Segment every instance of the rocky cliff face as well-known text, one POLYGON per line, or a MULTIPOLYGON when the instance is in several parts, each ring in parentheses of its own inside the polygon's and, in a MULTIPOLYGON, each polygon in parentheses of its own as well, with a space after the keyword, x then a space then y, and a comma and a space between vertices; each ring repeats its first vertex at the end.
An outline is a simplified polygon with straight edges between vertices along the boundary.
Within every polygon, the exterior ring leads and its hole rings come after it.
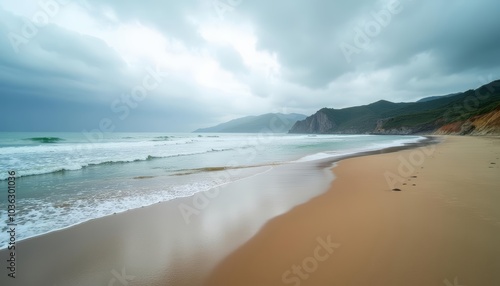
POLYGON ((439 128, 434 134, 447 135, 500 135, 500 108, 498 108, 493 111, 488 113, 472 117, 467 120, 447 124, 439 128))
POLYGON ((318 134, 331 133, 332 129, 335 127, 335 123, 331 121, 325 113, 321 110, 315 114, 306 118, 306 119, 301 121, 297 121, 293 127, 291 128, 290 133, 305 133, 318 134))
POLYGON ((395 128, 388 128, 384 126, 393 118, 388 118, 386 119, 381 119, 377 121, 377 125, 375 129, 372 133, 374 134, 389 135, 401 135, 422 134, 426 134, 433 133, 438 127, 432 123, 415 126, 410 127, 408 126, 402 126, 395 128))

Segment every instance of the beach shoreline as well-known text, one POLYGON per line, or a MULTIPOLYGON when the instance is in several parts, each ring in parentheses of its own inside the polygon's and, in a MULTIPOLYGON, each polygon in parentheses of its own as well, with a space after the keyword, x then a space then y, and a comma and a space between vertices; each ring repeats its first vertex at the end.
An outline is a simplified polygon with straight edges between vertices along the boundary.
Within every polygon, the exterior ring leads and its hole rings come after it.
MULTIPOLYGON (((45 134, 43 138, 58 138, 58 143, 42 143, 32 147, 27 139, 40 135, 19 133, 13 139, 3 135, 0 141, 2 155, 0 161, 5 162, 4 170, 16 171, 16 181, 19 186, 17 203, 19 224, 16 235, 17 241, 73 226, 94 219, 176 198, 193 196, 197 192, 206 191, 223 184, 251 176, 274 166, 357 152, 420 140, 420 136, 377 136, 357 135, 353 136, 331 135, 312 137, 305 135, 267 135, 263 137, 253 134, 220 134, 216 136, 203 136, 188 134, 126 133, 115 134, 102 143, 89 146, 75 133, 45 134)), ((0 249, 7 247, 7 237, 0 236, 0 249)), ((7 190, 7 181, 0 177, 0 187, 7 190)), ((6 210, 1 209, 0 216, 7 220, 6 210)), ((0 203, 4 203, 7 198, 1 195, 0 203)), ((6 231, 4 224, 1 231, 6 231)))
MULTIPOLYGON (((29 277, 21 273, 14 283, 22 283, 29 284, 35 282, 39 285, 75 284, 85 282, 106 285, 116 272, 120 272, 123 266, 128 273, 134 273, 137 278, 129 285, 148 285, 154 281, 170 280, 172 285, 199 285, 203 277, 209 274, 214 263, 230 253, 258 232, 261 226, 271 218, 285 213, 294 206, 302 204, 326 191, 333 178, 330 170, 332 162, 355 156, 364 156, 367 152, 344 156, 340 158, 290 164, 285 166, 276 166, 271 174, 260 177, 254 182, 229 183, 227 187, 229 191, 223 187, 217 190, 221 195, 210 198, 210 192, 201 192, 205 197, 199 197, 198 203, 203 204, 203 200, 208 198, 210 206, 205 209, 194 209, 193 223, 186 223, 186 217, 181 210, 183 206, 192 207, 196 196, 181 198, 88 221, 77 225, 19 241, 18 246, 18 267, 30 273, 29 277), (128 255, 144 253, 146 249, 152 256, 149 263, 143 263, 141 258, 134 262, 128 255), (198 266, 198 275, 181 275, 186 271, 198 266), (140 276, 154 276, 146 284, 140 276), (239 213, 239 219, 228 217, 228 211, 235 215, 239 213), (203 241, 208 232, 211 237, 209 242, 203 241), (150 247, 143 248, 144 241, 149 241, 150 247), (62 266, 66 267, 64 272, 56 270, 62 266), (157 275, 162 269, 169 273, 157 275), (216 228, 220 231, 211 230, 207 232, 207 228, 216 228), (77 264, 78 268, 67 266, 77 264), (215 250, 206 251, 209 247, 215 250), (54 264, 43 262, 47 260, 54 264)), ((413 148, 414 144, 368 152, 372 154, 404 148, 413 148)), ((0 253, 3 257, 8 253, 4 248, 0 253)), ((0 279, 2 283, 7 275, 3 275, 0 279)), ((12 280, 4 280, 11 285, 12 280)))
MULTIPOLYGON (((425 136, 421 137, 425 139, 420 139, 419 141, 410 143, 404 143, 403 145, 388 147, 367 151, 360 151, 336 157, 335 158, 317 159, 315 161, 321 162, 320 167, 323 168, 328 168, 336 162, 349 158, 360 156, 365 156, 371 154, 390 152, 411 148, 428 144, 433 144, 438 142, 436 138, 425 136)), ((218 173, 215 171, 222 171, 227 173, 221 176, 214 176, 218 178, 228 176, 234 177, 235 179, 223 182, 207 190, 216 189, 223 185, 230 184, 236 181, 253 176, 257 176, 262 173, 269 171, 269 169, 265 170, 255 171, 250 175, 243 175, 238 171, 241 169, 254 170, 263 169, 274 166, 285 164, 300 162, 295 160, 290 162, 274 163, 256 165, 252 166, 232 167, 226 167, 194 169, 193 174, 202 171, 218 173)), ((17 240, 18 242, 38 237, 44 235, 74 227, 87 222, 109 216, 131 211, 135 209, 151 206, 155 204, 150 204, 119 211, 115 213, 78 222, 73 223, 59 228, 22 238, 17 240)), ((193 197, 194 194, 181 196, 168 200, 157 202, 162 203, 172 200, 193 197)), ((155 179, 157 176, 140 176, 139 177, 135 177, 132 179, 155 179)), ((24 176, 20 177, 16 173, 16 179, 25 179, 28 177, 34 177, 35 175, 24 176)), ((186 172, 184 173, 175 174, 175 176, 180 176, 192 173, 186 172)), ((7 246, 0 247, 0 251, 5 250, 7 246)), ((42 176, 50 176, 54 174, 42 174, 42 176)))
POLYGON ((257 235, 225 259, 206 281, 206 285, 430 285, 500 285, 500 246, 500 213, 494 204, 500 202, 498 170, 500 154, 500 138, 468 137, 454 137, 446 136, 441 144, 386 154, 364 156, 341 161, 333 170, 336 176, 329 191, 268 222, 257 235))

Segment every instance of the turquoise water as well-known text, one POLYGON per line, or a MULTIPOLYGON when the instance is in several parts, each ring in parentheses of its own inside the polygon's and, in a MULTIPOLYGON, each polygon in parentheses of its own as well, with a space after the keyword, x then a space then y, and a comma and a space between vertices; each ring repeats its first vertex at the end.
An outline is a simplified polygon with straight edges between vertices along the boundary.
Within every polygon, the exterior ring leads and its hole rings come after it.
MULTIPOLYGON (((87 136, 81 133, 0 133, 0 188, 7 190, 8 171, 17 171, 17 200, 18 240, 73 225, 91 219, 180 197, 190 196, 198 192, 207 190, 215 186, 257 174, 279 164, 293 164, 297 162, 314 160, 409 143, 422 138, 414 136, 333 135, 245 134, 180 134, 158 133, 120 133, 106 134, 104 138, 87 136)), ((0 209, 0 217, 4 222, 7 218, 6 207, 0 209)), ((5 247, 6 237, 1 237, 0 247, 5 247)), ((6 205, 6 196, 1 196, 0 203, 6 205)))

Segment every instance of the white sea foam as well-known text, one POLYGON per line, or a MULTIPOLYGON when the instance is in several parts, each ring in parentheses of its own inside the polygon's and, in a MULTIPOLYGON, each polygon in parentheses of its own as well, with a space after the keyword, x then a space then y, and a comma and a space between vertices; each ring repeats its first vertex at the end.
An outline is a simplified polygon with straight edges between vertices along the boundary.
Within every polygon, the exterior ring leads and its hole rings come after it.
POLYGON ((395 140, 390 142, 378 143, 373 143, 362 147, 345 149, 338 151, 324 152, 320 152, 302 157, 293 162, 304 162, 320 160, 329 158, 332 159, 364 152, 368 152, 393 147, 403 146, 412 143, 416 143, 426 138, 424 137, 411 137, 413 138, 395 140))
MULTIPOLYGON (((89 220, 133 209, 151 205, 159 202, 168 201, 176 198, 191 196, 198 192, 207 190, 221 183, 220 181, 208 180, 182 185, 175 186, 165 189, 159 189, 147 190, 147 195, 140 191, 124 193, 116 192, 114 197, 95 196, 95 198, 89 197, 74 200, 70 202, 66 201, 56 202, 36 199, 20 200, 16 203, 19 206, 25 207, 16 214, 16 232, 18 240, 24 239, 52 231, 65 228, 89 220)), ((0 248, 6 248, 8 241, 8 237, 3 236, 0 240, 0 248)), ((2 221, 7 221, 7 212, 1 209, 0 216, 2 221)), ((2 233, 6 233, 7 230, 5 224, 2 228, 2 233)))

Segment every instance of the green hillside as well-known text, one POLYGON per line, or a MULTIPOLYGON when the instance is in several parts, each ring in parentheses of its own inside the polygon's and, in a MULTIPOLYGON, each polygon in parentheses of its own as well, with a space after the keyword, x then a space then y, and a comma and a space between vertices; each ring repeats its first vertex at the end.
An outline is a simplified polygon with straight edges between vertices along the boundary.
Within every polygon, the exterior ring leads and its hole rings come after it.
POLYGON ((341 109, 323 108, 313 115, 295 124, 289 133, 342 133, 357 134, 361 133, 402 134, 431 133, 435 131, 445 124, 464 121, 472 117, 490 112, 500 106, 500 79, 476 89, 454 94, 411 103, 395 103, 383 100, 367 105, 341 109))

